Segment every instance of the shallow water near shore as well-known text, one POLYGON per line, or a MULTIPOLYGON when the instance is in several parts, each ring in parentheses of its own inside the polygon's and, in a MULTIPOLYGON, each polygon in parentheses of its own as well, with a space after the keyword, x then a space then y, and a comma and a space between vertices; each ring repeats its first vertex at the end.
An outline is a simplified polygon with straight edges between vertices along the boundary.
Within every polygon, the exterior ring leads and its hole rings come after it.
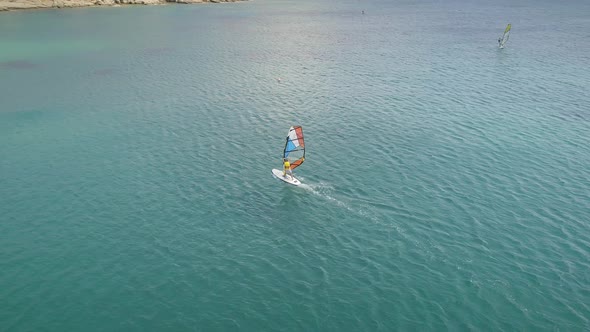
POLYGON ((590 330, 590 135, 589 4, 536 1, 494 3, 378 1, 257 1, 217 5, 93 8, 2 13, 0 24, 0 331, 96 331, 275 330, 320 331, 464 330, 590 330), (294 172, 304 185, 291 187, 272 177, 271 168, 281 168, 282 143, 290 125, 303 125, 307 148, 306 162, 294 172), (509 22, 513 31, 506 48, 500 51, 495 42, 509 22))

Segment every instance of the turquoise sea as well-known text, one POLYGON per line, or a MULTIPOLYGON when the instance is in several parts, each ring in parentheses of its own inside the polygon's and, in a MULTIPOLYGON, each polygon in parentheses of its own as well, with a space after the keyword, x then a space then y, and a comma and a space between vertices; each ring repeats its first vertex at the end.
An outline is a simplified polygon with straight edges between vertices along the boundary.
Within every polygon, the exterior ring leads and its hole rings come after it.
POLYGON ((590 331, 590 2, 586 1, 257 0, 243 3, 42 10, 0 13, 0 331, 590 331), (289 125, 303 125, 307 149, 306 162, 294 172, 305 185, 291 187, 271 177, 271 168, 281 168, 281 153, 289 125), (497 40, 509 22, 513 31, 505 50, 498 49, 497 40))

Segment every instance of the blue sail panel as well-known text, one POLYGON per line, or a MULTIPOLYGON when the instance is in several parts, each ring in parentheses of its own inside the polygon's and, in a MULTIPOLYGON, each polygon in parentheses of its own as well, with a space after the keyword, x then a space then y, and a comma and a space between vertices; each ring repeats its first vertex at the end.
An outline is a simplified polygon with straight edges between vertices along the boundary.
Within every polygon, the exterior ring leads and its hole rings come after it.
POLYGON ((285 152, 284 156, 287 157, 290 152, 296 149, 296 148, 295 144, 291 141, 288 141, 286 145, 285 152))

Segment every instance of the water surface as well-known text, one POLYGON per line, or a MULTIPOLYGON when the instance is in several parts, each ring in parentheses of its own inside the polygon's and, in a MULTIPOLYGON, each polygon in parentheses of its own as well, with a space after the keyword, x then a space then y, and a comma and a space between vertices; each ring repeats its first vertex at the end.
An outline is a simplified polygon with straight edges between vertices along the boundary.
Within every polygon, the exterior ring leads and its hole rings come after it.
POLYGON ((0 14, 0 299, 0 327, 7 331, 138 331, 231 330, 360 331, 425 330, 590 330, 590 171, 589 56, 590 4, 572 1, 565 4, 543 1, 476 3, 464 1, 258 1, 218 5, 97 8, 13 12, 0 14), (280 166, 283 138, 291 124, 303 125, 308 149, 306 163, 295 171, 305 185, 295 188, 273 179, 269 170, 280 166), (500 51, 495 43, 507 23, 512 23, 512 34, 506 48, 500 51))

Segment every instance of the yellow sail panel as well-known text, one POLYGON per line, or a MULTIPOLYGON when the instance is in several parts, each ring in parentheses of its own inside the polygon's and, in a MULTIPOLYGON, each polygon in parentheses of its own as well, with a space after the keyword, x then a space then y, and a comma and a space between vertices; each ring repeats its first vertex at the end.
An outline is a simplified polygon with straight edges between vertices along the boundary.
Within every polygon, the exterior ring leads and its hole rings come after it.
POLYGON ((508 24, 504 32, 504 34, 505 34, 510 31, 511 27, 511 24, 508 24))

